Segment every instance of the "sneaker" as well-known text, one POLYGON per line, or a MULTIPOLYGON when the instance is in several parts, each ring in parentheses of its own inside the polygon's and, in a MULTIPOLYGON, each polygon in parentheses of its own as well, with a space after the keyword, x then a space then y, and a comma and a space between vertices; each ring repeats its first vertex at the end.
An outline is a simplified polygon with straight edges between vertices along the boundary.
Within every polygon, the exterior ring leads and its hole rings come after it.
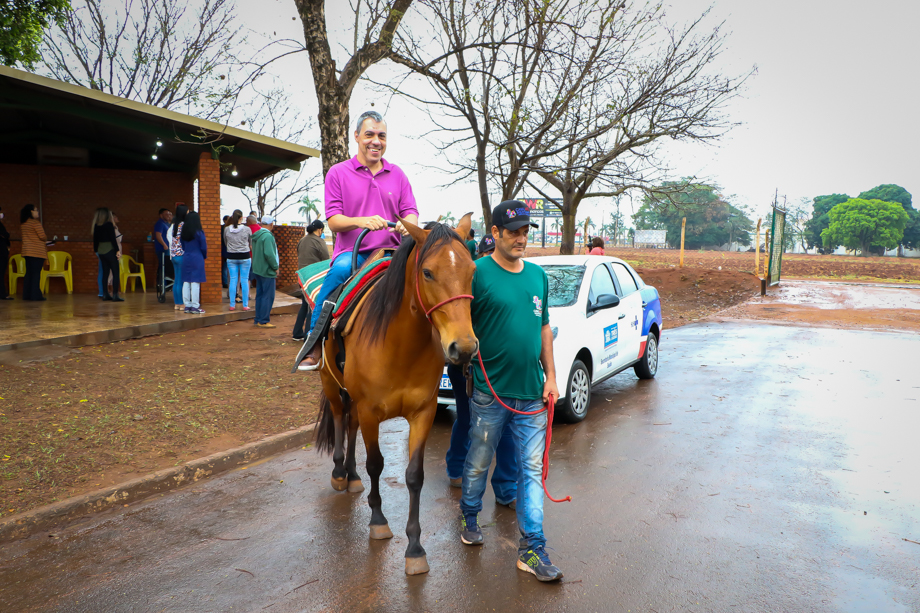
POLYGON ((241 308, 244 311, 248 311, 252 310, 249 308, 251 307, 245 306, 241 308))
POLYGON ((299 342, 305 342, 306 338, 301 336, 292 336, 292 340, 299 342))
POLYGON ((185 307, 184 310, 185 313, 189 314, 193 313, 193 308, 191 307, 185 307))
POLYGON ((255 325, 258 327, 263 328, 276 328, 276 326, 270 323, 260 323, 255 325))
POLYGON ((234 306, 230 306, 229 309, 229 311, 234 311, 235 309, 235 307, 234 306))
POLYGON ((538 580, 542 582, 546 582, 558 580, 563 577, 563 572, 551 562, 543 546, 529 549, 519 554, 519 558, 517 562, 517 568, 535 575, 538 580))
POLYGON ((188 312, 192 314, 204 314, 207 312, 206 311, 200 308, 191 308, 188 312))
POLYGON ((461 541, 467 545, 480 545, 484 542, 482 532, 478 524, 478 513, 474 515, 461 515, 461 541))

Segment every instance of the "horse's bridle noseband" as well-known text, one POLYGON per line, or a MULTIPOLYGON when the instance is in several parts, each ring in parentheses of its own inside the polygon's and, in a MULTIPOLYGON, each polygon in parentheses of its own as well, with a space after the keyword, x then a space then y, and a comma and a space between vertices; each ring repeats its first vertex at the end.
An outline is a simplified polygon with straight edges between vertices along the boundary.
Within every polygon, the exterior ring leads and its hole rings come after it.
POLYGON ((420 294, 419 269, 419 257, 421 248, 419 245, 416 250, 416 281, 417 299, 420 307, 425 313, 426 317, 431 324, 431 313, 442 306, 453 301, 466 298, 471 300, 475 297, 471 295, 457 295, 447 299, 435 305, 429 309, 426 309, 423 302, 420 294))

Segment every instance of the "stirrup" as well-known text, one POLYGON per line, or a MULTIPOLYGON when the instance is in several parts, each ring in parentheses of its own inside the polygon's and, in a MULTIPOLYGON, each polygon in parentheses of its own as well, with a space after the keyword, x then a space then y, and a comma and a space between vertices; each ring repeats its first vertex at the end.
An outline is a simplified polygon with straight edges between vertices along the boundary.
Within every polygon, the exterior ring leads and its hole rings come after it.
MULTIPOLYGON (((324 337, 330 321, 332 313, 335 307, 335 302, 326 300, 323 304, 315 326, 305 341, 297 356, 291 372, 296 373, 300 364, 313 347, 324 337)), ((315 368, 309 370, 317 370, 319 367, 319 362, 315 368)))

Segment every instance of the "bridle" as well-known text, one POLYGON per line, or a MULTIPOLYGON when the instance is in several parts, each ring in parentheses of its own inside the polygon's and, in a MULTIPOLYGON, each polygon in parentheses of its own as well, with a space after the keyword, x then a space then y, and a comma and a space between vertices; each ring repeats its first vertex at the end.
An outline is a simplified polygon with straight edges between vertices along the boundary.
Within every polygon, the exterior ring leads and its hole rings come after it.
POLYGON ((459 299, 468 299, 472 300, 474 298, 472 295, 464 294, 454 296, 438 303, 429 309, 426 309, 420 294, 420 287, 419 276, 420 272, 419 267, 419 257, 421 249, 421 246, 416 246, 416 282, 417 300, 420 307, 425 313, 427 319, 431 324, 431 313, 442 306, 459 299))

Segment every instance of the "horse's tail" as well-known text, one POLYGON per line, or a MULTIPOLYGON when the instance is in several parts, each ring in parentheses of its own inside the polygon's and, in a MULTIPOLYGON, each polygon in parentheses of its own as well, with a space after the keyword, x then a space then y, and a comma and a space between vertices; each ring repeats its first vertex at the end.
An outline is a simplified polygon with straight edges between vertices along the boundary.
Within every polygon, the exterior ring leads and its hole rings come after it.
MULTIPOLYGON (((331 403, 323 391, 319 396, 320 408, 317 418, 317 425, 314 438, 316 442, 316 448, 319 453, 333 453, 335 442, 335 427, 331 403)), ((342 414, 342 421, 343 427, 348 427, 350 420, 351 399, 347 393, 342 390, 341 395, 343 407, 342 414)))

